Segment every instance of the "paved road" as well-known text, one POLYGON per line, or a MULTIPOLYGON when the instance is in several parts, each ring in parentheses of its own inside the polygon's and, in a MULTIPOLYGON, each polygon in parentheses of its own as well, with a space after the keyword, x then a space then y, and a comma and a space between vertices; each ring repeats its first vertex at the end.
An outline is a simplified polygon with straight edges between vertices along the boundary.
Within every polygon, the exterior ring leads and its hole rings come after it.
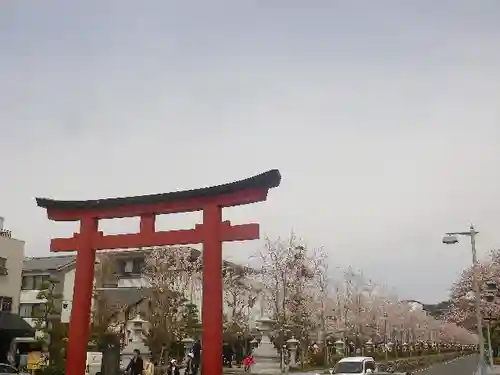
MULTIPOLYGON (((468 356, 446 364, 437 364, 426 370, 422 371, 415 372, 415 375, 474 375, 477 368, 477 362, 478 360, 477 356, 468 356)), ((291 374, 296 375, 313 375, 319 372, 309 372, 301 373, 297 372, 291 374)))
POLYGON ((478 360, 477 356, 468 356, 446 364, 438 364, 433 366, 427 370, 418 372, 415 374, 422 375, 474 375, 477 368, 477 364, 478 360))

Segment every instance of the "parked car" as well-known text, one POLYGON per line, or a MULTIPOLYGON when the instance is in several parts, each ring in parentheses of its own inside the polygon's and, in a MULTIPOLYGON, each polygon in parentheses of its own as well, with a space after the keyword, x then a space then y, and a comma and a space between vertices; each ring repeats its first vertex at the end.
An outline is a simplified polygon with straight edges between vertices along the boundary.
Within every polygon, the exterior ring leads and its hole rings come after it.
POLYGON ((4 363, 0 363, 0 375, 15 374, 23 375, 21 374, 30 375, 28 374, 23 372, 19 372, 16 368, 8 364, 4 363))

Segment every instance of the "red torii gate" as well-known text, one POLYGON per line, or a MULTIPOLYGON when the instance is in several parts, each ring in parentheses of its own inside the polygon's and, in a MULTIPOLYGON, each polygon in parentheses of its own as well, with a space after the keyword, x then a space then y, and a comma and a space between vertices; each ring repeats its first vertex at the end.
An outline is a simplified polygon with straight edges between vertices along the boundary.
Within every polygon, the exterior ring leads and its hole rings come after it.
POLYGON ((203 256, 202 343, 203 347, 202 366, 204 375, 222 375, 222 319, 223 315, 222 286, 222 242, 253 240, 259 238, 259 224, 231 225, 229 221, 222 221, 222 208, 266 201, 269 189, 280 186, 281 177, 278 170, 271 170, 256 176, 231 183, 205 188, 152 195, 82 201, 61 201, 43 198, 36 198, 38 206, 46 209, 48 218, 54 221, 80 221, 80 233, 74 233, 72 238, 56 238, 51 240, 50 248, 52 252, 77 251, 76 269, 67 355, 66 375, 85 375, 86 351, 88 340, 96 250, 119 249, 173 245, 203 244, 203 256), (197 224, 194 229, 166 231, 155 231, 155 215, 198 211, 203 210, 203 224, 197 224), (105 235, 98 228, 99 219, 134 217, 140 216, 140 232, 131 234, 105 235))

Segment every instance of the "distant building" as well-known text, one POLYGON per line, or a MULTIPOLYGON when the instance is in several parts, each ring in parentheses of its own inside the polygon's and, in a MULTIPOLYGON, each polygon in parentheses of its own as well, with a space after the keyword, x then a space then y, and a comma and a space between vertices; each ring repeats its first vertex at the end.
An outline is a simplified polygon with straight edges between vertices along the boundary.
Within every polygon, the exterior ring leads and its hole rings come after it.
POLYGON ((25 242, 12 237, 12 233, 3 226, 4 222, 3 218, 0 218, 0 311, 17 313, 19 308, 20 293, 21 285, 21 277, 24 254, 24 250, 25 242))

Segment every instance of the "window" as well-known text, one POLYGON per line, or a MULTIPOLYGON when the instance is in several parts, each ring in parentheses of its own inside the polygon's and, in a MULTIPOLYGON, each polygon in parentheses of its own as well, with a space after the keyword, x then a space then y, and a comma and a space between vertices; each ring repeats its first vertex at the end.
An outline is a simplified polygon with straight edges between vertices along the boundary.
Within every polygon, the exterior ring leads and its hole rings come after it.
POLYGON ((22 290, 32 290, 33 288, 33 282, 34 280, 32 276, 23 276, 22 279, 22 290))
POLYGON ((132 273, 137 274, 141 274, 145 266, 145 262, 144 259, 139 258, 133 260, 132 273))
POLYGON ((365 371, 369 369, 373 371, 375 371, 375 363, 371 361, 367 361, 366 363, 365 361, 365 371))
POLYGON ((46 282, 49 281, 50 277, 49 275, 31 275, 29 276, 23 276, 22 281, 22 290, 42 290, 46 282))
POLYGON ((49 275, 36 275, 38 276, 34 276, 34 289, 37 290, 42 290, 47 282, 49 281, 49 275))
POLYGON ((125 261, 124 268, 124 272, 127 273, 132 273, 133 269, 133 261, 131 260, 127 260, 129 261, 125 261))
POLYGON ((46 309, 46 305, 44 304, 33 304, 33 308, 32 313, 33 317, 37 318, 38 317, 42 317, 44 314, 46 309))
POLYGON ((7 275, 7 259, 3 257, 0 257, 0 275, 7 275))
POLYGON ((21 304, 19 313, 21 317, 26 318, 36 318, 40 317, 44 314, 46 305, 44 304, 21 304))
POLYGON ((363 363, 361 362, 347 361, 345 362, 338 362, 335 367, 335 372, 337 373, 354 374, 358 374, 362 373, 363 369, 363 363))
POLYGON ((123 275, 125 272, 125 264, 126 262, 122 260, 118 260, 120 261, 117 261, 117 270, 118 274, 123 275))
POLYGON ((0 311, 7 312, 11 312, 12 310, 12 297, 9 297, 4 296, 0 297, 0 311))
POLYGON ((32 304, 20 304, 20 309, 19 313, 21 317, 26 318, 31 318, 32 316, 32 304))

